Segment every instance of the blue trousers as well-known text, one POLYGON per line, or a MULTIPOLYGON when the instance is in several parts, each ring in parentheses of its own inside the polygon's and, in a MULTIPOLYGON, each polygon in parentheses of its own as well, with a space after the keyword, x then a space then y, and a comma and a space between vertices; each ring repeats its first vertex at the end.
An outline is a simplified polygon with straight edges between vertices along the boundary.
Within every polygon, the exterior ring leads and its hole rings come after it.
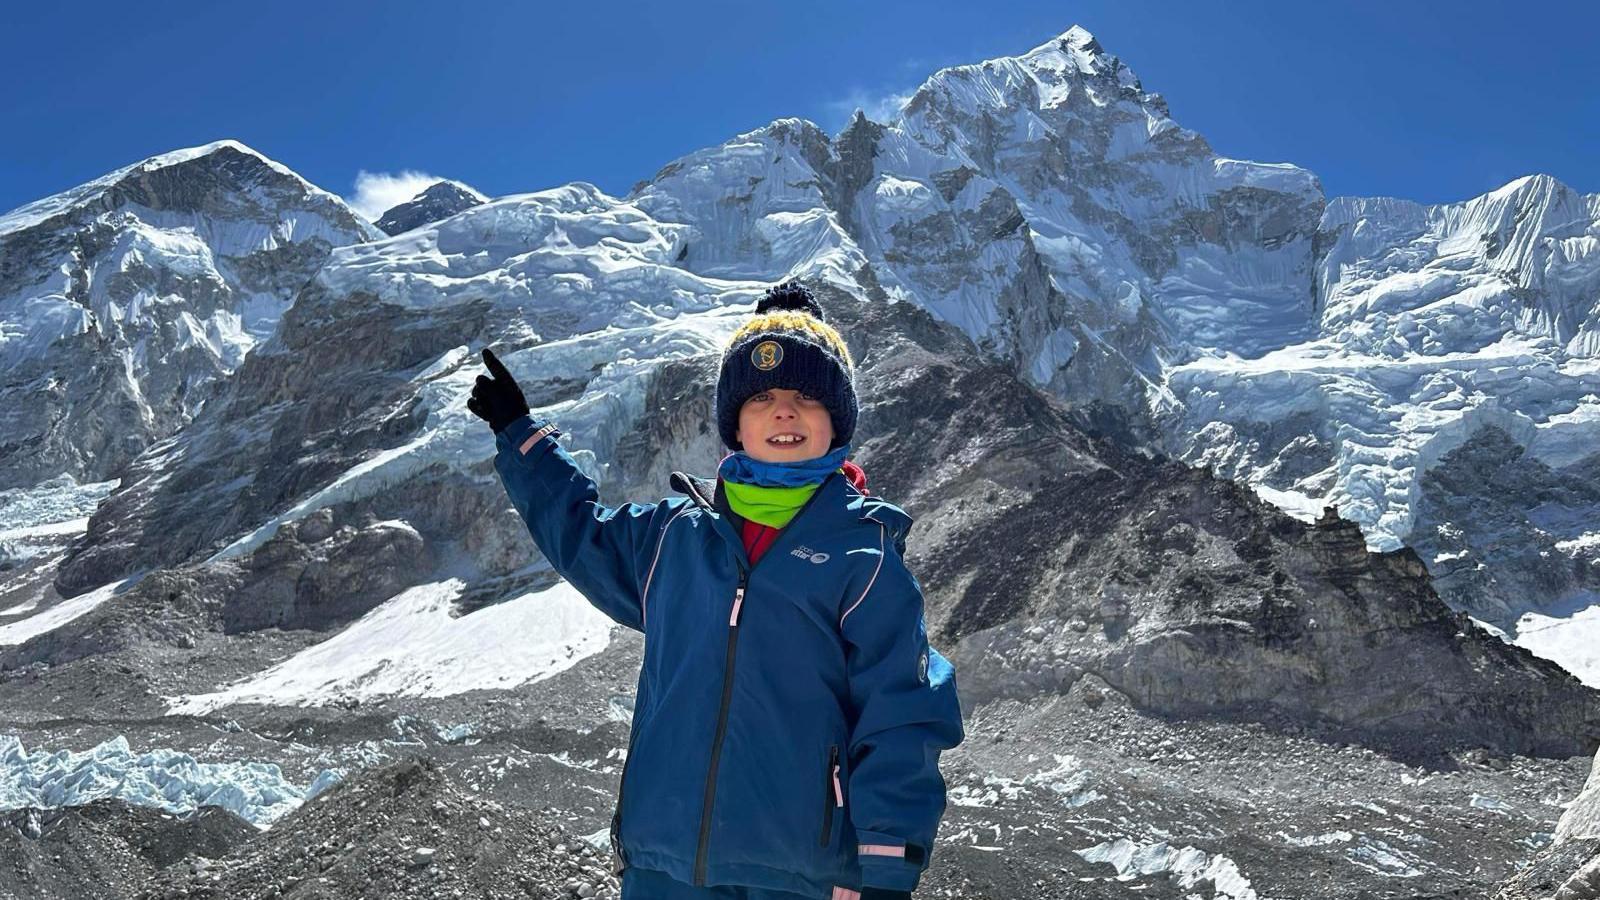
POLYGON ((722 885, 698 887, 680 882, 661 872, 630 866, 623 871, 620 900, 814 900, 806 895, 760 888, 722 885))

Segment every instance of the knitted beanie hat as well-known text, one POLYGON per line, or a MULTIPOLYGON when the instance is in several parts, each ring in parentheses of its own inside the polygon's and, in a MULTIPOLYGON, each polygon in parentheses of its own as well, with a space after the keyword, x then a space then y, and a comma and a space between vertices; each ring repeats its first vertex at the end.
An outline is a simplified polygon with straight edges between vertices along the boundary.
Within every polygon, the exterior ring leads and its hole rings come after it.
POLYGON ((754 317, 738 329, 730 339, 723 355, 716 396, 716 413, 720 434, 725 445, 736 450, 742 449, 737 437, 740 409, 746 400, 758 393, 775 388, 802 391, 821 401, 830 414, 834 433, 830 451, 851 442, 858 412, 854 383, 854 363, 840 334, 825 322, 821 306, 806 287, 793 281, 774 286, 758 301, 754 317))

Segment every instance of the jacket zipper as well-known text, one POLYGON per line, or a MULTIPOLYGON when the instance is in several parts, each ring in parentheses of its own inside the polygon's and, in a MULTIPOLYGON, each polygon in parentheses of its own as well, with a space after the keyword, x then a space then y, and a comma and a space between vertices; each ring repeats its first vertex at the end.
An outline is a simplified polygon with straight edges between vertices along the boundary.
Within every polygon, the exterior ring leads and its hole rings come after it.
POLYGON ((828 768, 825 774, 825 813, 820 838, 820 845, 827 848, 831 843, 834 812, 836 807, 843 808, 843 799, 839 776, 839 745, 830 745, 828 768))
MULTIPOLYGON (((751 569, 738 536, 731 534, 731 529, 725 527, 719 530, 727 540, 731 540, 739 566, 739 578, 730 613, 722 693, 704 794, 694 873, 694 885, 705 886, 708 853, 717 775, 732 695, 736 645, 739 631, 739 619, 751 569)), ((778 544, 791 533, 790 529, 823 492, 820 484, 766 553, 771 554, 778 544)), ((692 496, 704 508, 710 507, 696 491, 692 496)))
POLYGON ((716 776, 719 765, 733 687, 733 671, 738 633, 738 621, 746 588, 747 574, 742 568, 730 615, 726 652, 724 681, 704 796, 695 867, 695 885, 701 886, 705 885, 709 835, 712 821, 711 817, 715 794, 716 776))

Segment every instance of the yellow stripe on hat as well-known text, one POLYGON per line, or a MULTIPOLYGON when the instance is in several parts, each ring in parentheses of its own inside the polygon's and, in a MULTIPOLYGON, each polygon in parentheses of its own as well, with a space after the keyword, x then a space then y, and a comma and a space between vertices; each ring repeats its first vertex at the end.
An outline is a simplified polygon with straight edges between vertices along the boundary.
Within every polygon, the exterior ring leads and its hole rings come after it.
POLYGON ((838 332, 831 326, 804 312, 781 310, 766 313, 752 318, 738 329, 729 340, 728 346, 733 346, 749 335, 759 333, 805 332, 822 341, 840 357, 847 368, 853 369, 854 364, 847 346, 838 332))

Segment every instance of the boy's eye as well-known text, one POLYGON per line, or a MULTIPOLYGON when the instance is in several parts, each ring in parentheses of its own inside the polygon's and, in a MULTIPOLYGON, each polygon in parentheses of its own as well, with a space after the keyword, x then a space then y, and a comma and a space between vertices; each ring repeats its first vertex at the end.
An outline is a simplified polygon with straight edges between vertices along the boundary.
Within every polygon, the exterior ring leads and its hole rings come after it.
POLYGON ((760 392, 750 398, 752 402, 764 402, 771 399, 771 395, 766 392, 760 392))
POLYGON ((804 391, 797 392, 798 399, 816 401, 818 398, 804 391))

